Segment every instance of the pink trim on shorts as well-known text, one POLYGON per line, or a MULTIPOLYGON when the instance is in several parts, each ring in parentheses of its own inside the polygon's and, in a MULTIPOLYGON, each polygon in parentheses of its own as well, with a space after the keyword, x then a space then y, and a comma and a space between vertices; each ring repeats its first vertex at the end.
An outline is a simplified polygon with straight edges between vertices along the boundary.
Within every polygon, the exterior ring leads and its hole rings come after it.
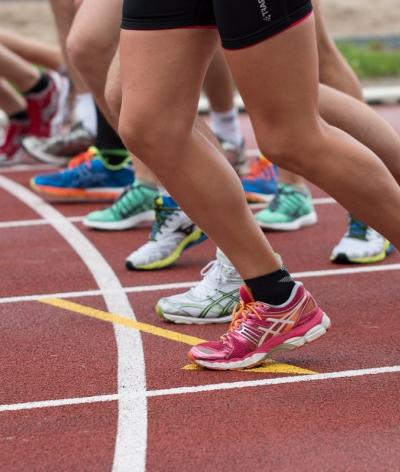
POLYGON ((249 48, 250 47, 254 46, 263 42, 278 35, 283 33, 300 24, 306 20, 311 16, 314 14, 313 10, 308 13, 302 18, 296 21, 287 27, 282 30, 281 30, 254 43, 250 45, 242 47, 242 48, 223 48, 229 51, 235 51, 249 48))

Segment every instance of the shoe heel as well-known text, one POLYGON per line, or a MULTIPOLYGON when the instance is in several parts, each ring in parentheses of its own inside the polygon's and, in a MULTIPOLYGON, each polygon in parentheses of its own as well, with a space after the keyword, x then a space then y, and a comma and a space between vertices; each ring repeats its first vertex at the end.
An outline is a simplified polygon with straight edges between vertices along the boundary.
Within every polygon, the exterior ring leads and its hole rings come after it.
POLYGON ((324 335, 328 331, 331 326, 331 322, 329 317, 324 313, 322 318, 321 323, 315 326, 305 333, 304 336, 291 338, 281 345, 279 349, 286 350, 292 350, 303 346, 308 343, 311 343, 319 338, 324 335))

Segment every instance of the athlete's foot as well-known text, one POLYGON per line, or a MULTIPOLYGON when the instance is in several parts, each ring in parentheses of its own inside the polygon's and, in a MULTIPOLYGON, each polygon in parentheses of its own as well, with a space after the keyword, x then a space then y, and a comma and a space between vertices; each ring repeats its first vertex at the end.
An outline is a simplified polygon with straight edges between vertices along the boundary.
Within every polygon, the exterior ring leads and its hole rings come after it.
POLYGON ((194 287, 184 293, 160 299, 156 307, 157 314, 166 320, 176 323, 183 324, 199 324, 222 323, 229 322, 234 307, 239 300, 239 288, 244 283, 237 271, 223 253, 218 249, 216 259, 208 264, 201 272, 203 279, 194 287))
POLYGON ((6 129, 4 137, 3 142, 0 146, 0 166, 6 166, 15 164, 19 162, 24 153, 21 147, 22 140, 28 131, 29 127, 29 122, 19 121, 11 121, 6 129))
POLYGON ((134 176, 130 158, 125 151, 120 151, 126 155, 125 159, 119 166, 111 166, 106 163, 98 149, 91 147, 88 151, 70 161, 68 168, 55 173, 40 175, 31 179, 30 184, 32 189, 47 199, 55 201, 73 201, 77 202, 86 201, 113 201, 124 191, 126 187, 132 184, 134 176))
POLYGON ((314 208, 311 196, 307 191, 303 191, 289 184, 280 184, 278 190, 269 206, 256 214, 256 219, 260 226, 265 229, 284 231, 292 231, 297 230, 303 227, 317 224, 318 218, 314 208))
POLYGON ((92 134, 83 127, 81 123, 76 123, 69 132, 63 134, 59 134, 49 138, 40 138, 29 136, 22 140, 22 145, 27 154, 39 161, 48 164, 59 166, 64 166, 74 157, 82 153, 94 144, 95 138, 92 134))
POLYGON ((260 156, 252 165, 248 174, 241 178, 243 187, 245 191, 247 201, 250 205, 255 204, 266 203, 272 200, 278 189, 277 174, 275 167, 264 157, 260 156))
POLYGON ((177 261, 181 255, 183 251, 205 240, 206 236, 188 217, 177 205, 171 198, 163 196, 156 199, 155 204, 155 210, 156 220, 153 226, 148 242, 128 256, 126 260, 126 267, 131 270, 149 270, 162 269, 171 265, 177 261))
POLYGON ((235 170, 239 176, 245 175, 248 171, 248 165, 245 150, 245 142, 244 138, 238 146, 236 144, 217 136, 218 139, 224 151, 225 157, 235 170))
POLYGON ((384 260, 389 255, 394 251, 394 246, 381 235, 374 230, 358 220, 349 215, 349 222, 347 231, 345 235, 332 251, 331 261, 338 263, 355 263, 364 264, 380 262, 384 260))
POLYGON ((311 295, 300 283, 296 283, 289 300, 283 305, 275 307, 254 300, 247 287, 242 287, 240 291, 241 300, 233 314, 233 319, 229 331, 216 342, 208 342, 197 345, 190 350, 188 356, 190 360, 203 367, 218 370, 233 370, 254 367, 261 364, 275 352, 295 349, 313 341, 324 335, 330 326, 330 319, 319 307, 311 295))
POLYGON ((158 194, 158 190, 136 180, 115 202, 112 206, 103 210, 93 212, 87 215, 84 221, 84 225, 90 228, 102 230, 124 230, 135 227, 142 223, 154 220, 154 201, 158 194))

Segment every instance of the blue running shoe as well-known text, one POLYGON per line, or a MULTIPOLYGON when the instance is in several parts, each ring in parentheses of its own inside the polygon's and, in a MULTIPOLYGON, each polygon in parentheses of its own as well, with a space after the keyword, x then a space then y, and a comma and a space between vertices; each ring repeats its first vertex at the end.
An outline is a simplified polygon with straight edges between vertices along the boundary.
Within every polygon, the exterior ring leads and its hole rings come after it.
POLYGON ((241 179, 244 190, 245 190, 246 198, 249 204, 267 203, 273 198, 278 189, 277 168, 264 157, 260 156, 252 165, 248 174, 241 179))
POLYGON ((123 192, 126 187, 131 185, 134 179, 134 174, 129 155, 124 150, 112 152, 125 157, 122 163, 116 166, 109 165, 103 158, 100 151, 92 146, 88 151, 71 160, 67 169, 50 174, 39 175, 31 179, 30 184, 32 189, 48 199, 59 201, 113 201, 123 192))

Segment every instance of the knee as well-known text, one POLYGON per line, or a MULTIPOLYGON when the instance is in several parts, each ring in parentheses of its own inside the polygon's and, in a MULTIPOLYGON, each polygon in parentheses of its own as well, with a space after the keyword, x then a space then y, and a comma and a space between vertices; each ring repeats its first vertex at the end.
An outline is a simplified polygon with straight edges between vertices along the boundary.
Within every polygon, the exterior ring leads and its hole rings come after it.
POLYGON ((67 56, 72 65, 76 68, 86 81, 90 81, 90 77, 95 69, 97 64, 101 62, 109 61, 109 50, 110 46, 102 43, 102 41, 97 38, 92 37, 86 32, 70 30, 71 31, 67 38, 66 45, 67 56))
POLYGON ((171 119, 171 117, 148 109, 130 109, 128 113, 122 105, 119 122, 118 132, 125 145, 129 151, 151 167, 153 162, 160 162, 160 156, 169 156, 162 160, 163 165, 173 164, 181 153, 179 152, 188 136, 189 131, 186 126, 177 119, 171 119))
POLYGON ((286 127, 269 131, 263 134, 262 138, 258 140, 262 154, 268 157, 268 159, 279 167, 300 175, 309 175, 312 170, 314 164, 318 146, 318 139, 316 135, 312 136, 312 131, 309 132, 303 129, 290 128, 286 127))

